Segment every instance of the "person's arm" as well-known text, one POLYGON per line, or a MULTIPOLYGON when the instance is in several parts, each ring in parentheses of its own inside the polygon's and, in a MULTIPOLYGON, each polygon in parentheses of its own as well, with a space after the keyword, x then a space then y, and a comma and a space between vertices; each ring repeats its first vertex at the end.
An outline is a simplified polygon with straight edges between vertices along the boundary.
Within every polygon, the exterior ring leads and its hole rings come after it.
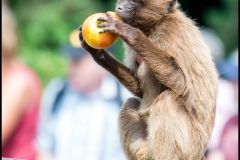
POLYGON ((27 109, 28 105, 26 105, 30 102, 31 98, 31 93, 30 88, 25 78, 19 77, 14 77, 3 84, 2 89, 2 146, 4 146, 4 145, 16 127, 22 116, 28 108, 27 109))

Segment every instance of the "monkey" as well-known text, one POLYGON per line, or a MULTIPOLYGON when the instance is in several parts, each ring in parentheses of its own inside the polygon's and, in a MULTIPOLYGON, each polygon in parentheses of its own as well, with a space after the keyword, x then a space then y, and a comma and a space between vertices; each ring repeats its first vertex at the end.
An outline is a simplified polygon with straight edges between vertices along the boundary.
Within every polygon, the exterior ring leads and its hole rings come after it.
POLYGON ((205 159, 204 154, 214 125, 216 105, 216 100, 218 89, 218 74, 209 49, 200 35, 199 28, 194 20, 187 16, 185 12, 181 10, 178 0, 117 0, 115 11, 118 16, 123 19, 123 22, 115 19, 107 13, 107 17, 100 17, 98 27, 103 27, 103 30, 99 33, 110 32, 119 36, 123 43, 125 50, 123 63, 119 61, 104 49, 94 49, 87 44, 82 37, 82 30, 80 25, 79 30, 79 39, 83 48, 90 53, 95 61, 117 78, 117 80, 135 95, 126 100, 122 106, 119 115, 119 127, 121 144, 127 159, 132 160, 201 160, 205 159))

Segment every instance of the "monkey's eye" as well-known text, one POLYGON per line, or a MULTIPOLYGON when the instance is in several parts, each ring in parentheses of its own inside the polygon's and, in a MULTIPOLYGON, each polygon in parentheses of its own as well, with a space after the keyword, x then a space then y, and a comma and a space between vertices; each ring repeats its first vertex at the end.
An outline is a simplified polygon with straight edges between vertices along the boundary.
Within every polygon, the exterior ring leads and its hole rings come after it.
POLYGON ((138 4, 142 4, 144 2, 141 0, 132 0, 129 2, 133 5, 134 3, 134 5, 138 4))
POLYGON ((139 1, 137 0, 131 0, 131 3, 137 3, 139 1))

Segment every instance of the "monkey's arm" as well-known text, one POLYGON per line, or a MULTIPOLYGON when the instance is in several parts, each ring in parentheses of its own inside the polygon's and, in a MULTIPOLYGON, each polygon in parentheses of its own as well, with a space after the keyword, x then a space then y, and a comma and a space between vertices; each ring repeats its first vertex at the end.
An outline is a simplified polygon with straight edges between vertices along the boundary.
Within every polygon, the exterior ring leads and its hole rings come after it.
POLYGON ((111 32, 116 34, 120 36, 120 38, 124 41, 140 55, 145 62, 150 68, 157 79, 163 84, 172 90, 179 95, 186 95, 186 78, 179 62, 177 58, 166 52, 157 47, 154 43, 150 41, 146 35, 145 35, 139 30, 129 25, 116 20, 110 15, 107 13, 108 17, 102 17, 98 19, 103 22, 99 24, 99 27, 105 27, 102 32, 111 32))
POLYGON ((117 60, 112 56, 105 50, 101 49, 102 50, 95 49, 91 47, 83 40, 82 36, 81 27, 78 29, 80 30, 79 37, 82 47, 91 54, 94 60, 100 65, 107 70, 118 79, 120 83, 121 83, 129 90, 135 95, 141 98, 143 94, 141 89, 140 86, 139 80, 130 69, 117 60))

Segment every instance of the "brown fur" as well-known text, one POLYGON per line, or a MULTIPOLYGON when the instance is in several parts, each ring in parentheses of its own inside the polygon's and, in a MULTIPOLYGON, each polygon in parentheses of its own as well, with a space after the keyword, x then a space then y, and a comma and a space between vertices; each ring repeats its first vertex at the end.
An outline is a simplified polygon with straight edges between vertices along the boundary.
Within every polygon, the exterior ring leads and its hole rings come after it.
POLYGON ((123 19, 125 23, 119 21, 108 15, 108 18, 100 18, 99 20, 103 21, 99 26, 105 27, 104 32, 109 31, 119 35, 124 42, 126 52, 124 61, 126 66, 122 64, 104 50, 97 50, 88 46, 83 39, 80 31, 80 38, 83 47, 92 55, 96 62, 105 68, 110 72, 127 88, 139 98, 129 98, 123 105, 119 117, 119 123, 122 146, 128 159, 133 160, 147 159, 162 160, 199 160, 204 159, 204 153, 211 134, 214 123, 217 91, 218 77, 209 49, 203 41, 198 29, 192 20, 187 17, 178 7, 178 3, 173 0, 138 0, 130 5, 137 5, 132 13, 128 7, 127 1, 120 0, 117 2, 116 13, 123 19), (143 65, 136 62, 136 55, 140 55, 144 61, 143 65), (128 8, 129 12, 123 12, 128 8))

